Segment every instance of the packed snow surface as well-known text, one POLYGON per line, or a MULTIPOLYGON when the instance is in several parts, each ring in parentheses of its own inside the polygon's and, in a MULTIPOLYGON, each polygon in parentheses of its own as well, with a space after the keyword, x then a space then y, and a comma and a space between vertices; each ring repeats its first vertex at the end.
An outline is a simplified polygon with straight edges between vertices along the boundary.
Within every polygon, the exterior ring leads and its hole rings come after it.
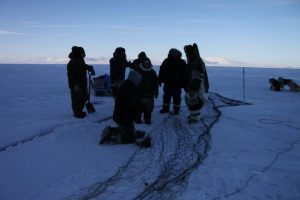
MULTIPOLYGON (((279 69, 245 68, 243 77, 243 68, 215 67, 207 67, 210 84, 209 98, 201 112, 201 120, 195 124, 187 124, 187 109, 183 100, 180 115, 162 114, 158 112, 162 103, 162 87, 155 105, 151 125, 136 125, 137 129, 146 131, 152 139, 152 148, 142 149, 133 144, 125 145, 98 145, 101 130, 108 125, 116 126, 111 118, 115 101, 110 97, 100 97, 92 95, 91 100, 97 111, 82 119, 77 119, 72 116, 70 94, 67 84, 66 65, 0 65, 1 70, 0 79, 1 96, 0 103, 0 199, 11 200, 32 199, 36 200, 71 199, 227 199, 270 199, 295 200, 300 198, 300 93, 294 93, 287 90, 280 92, 270 91, 268 79, 281 77, 294 79, 299 85, 300 69, 279 69)), ((95 65, 97 75, 109 74, 109 67, 105 65, 95 65)), ((160 67, 156 66, 154 70, 158 71, 160 67)))

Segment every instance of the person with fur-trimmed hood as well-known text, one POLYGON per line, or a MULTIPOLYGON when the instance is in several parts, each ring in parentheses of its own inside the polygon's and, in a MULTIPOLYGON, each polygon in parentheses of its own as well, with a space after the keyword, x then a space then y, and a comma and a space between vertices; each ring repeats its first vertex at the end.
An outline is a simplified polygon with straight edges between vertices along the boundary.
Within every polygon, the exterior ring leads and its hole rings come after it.
POLYGON ((141 104, 140 111, 137 116, 136 123, 142 123, 142 122, 141 118, 143 113, 144 121, 147 124, 151 124, 151 116, 153 111, 154 105, 154 98, 158 98, 158 78, 156 72, 152 69, 152 65, 150 59, 146 57, 142 58, 140 58, 140 60, 136 70, 137 71, 142 75, 142 79, 140 84, 138 88, 140 102, 141 104))
POLYGON ((79 118, 84 118, 86 115, 86 113, 82 111, 86 102, 88 98, 87 85, 87 79, 86 75, 87 71, 91 72, 92 75, 95 75, 95 72, 93 66, 87 65, 84 60, 85 54, 85 50, 81 47, 73 46, 72 49, 71 53, 69 55, 70 60, 68 64, 67 63, 67 68, 68 84, 71 92, 72 108, 74 117, 79 118))
POLYGON ((160 113, 165 113, 169 112, 170 108, 171 99, 173 99, 173 104, 174 114, 179 114, 180 107, 181 103, 181 88, 183 88, 184 80, 184 75, 186 68, 186 62, 181 58, 182 54, 178 49, 172 48, 169 52, 168 56, 163 62, 160 67, 158 80, 159 78, 159 85, 161 86, 162 83, 164 83, 163 90, 164 94, 163 95, 163 107, 160 111, 160 113))
POLYGON ((146 54, 146 53, 142 51, 142 53, 141 51, 138 55, 138 58, 133 61, 132 64, 131 68, 135 70, 139 69, 139 64, 143 61, 147 59, 149 59, 146 54))
POLYGON ((112 93, 113 97, 115 97, 117 93, 117 91, 121 84, 125 81, 125 77, 126 67, 130 67, 131 65, 131 63, 127 61, 126 56, 125 48, 121 47, 117 47, 119 48, 116 48, 113 54, 113 58, 110 59, 110 77, 111 81, 112 93))
POLYGON ((197 122, 199 119, 201 109, 208 97, 209 83, 206 69, 205 64, 200 56, 196 42, 192 45, 186 45, 184 48, 186 54, 187 60, 187 66, 185 74, 185 97, 187 106, 191 114, 188 116, 188 120, 190 123, 197 122))

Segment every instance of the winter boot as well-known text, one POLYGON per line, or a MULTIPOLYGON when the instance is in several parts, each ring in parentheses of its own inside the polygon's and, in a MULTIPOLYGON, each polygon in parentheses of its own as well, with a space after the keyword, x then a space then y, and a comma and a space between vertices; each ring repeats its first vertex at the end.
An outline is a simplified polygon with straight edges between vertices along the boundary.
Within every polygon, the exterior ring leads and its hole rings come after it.
POLYGON ((143 138, 145 135, 145 131, 141 131, 137 130, 135 134, 136 134, 136 136, 137 140, 143 138))
POLYGON ((78 118, 82 118, 86 117, 86 113, 84 112, 77 112, 79 113, 74 113, 74 117, 78 118))
POLYGON ((147 119, 146 121, 145 119, 145 124, 150 125, 151 125, 151 119, 147 119))
POLYGON ((189 124, 193 124, 198 122, 198 120, 197 119, 189 118, 188 121, 189 124))
POLYGON ((174 115, 178 115, 179 113, 180 108, 178 107, 174 107, 174 115))
POLYGON ((190 124, 197 123, 199 120, 199 116, 197 116, 189 115, 188 118, 188 123, 190 124))
POLYGON ((140 119, 136 119, 133 121, 137 124, 142 124, 142 120, 140 119))
POLYGON ((160 113, 168 113, 169 111, 169 106, 164 105, 162 109, 161 108, 160 113))
POLYGON ((99 144, 103 144, 108 141, 109 141, 113 133, 113 129, 112 131, 113 128, 110 126, 108 126, 104 128, 102 132, 102 134, 100 139, 99 144))
POLYGON ((136 142, 137 145, 144 148, 148 148, 151 147, 151 138, 148 136, 142 140, 136 142))

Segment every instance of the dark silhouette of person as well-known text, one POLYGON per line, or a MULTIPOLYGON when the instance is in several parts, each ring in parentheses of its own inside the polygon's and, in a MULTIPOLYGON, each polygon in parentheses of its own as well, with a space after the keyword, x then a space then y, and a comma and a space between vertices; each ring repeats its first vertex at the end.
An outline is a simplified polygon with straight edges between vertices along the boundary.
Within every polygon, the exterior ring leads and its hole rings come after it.
POLYGON ((119 88, 116 95, 115 101, 115 105, 113 115, 113 119, 118 125, 121 131, 120 137, 121 143, 132 143, 136 141, 135 128, 134 124, 134 120, 138 111, 137 109, 139 102, 138 87, 143 77, 136 71, 133 70, 129 72, 128 78, 119 88))
POLYGON ((142 75, 142 79, 140 84, 138 88, 140 103, 140 111, 137 116, 136 123, 142 123, 141 116, 142 118, 142 114, 144 118, 144 122, 147 124, 151 124, 151 118, 154 106, 154 98, 158 98, 158 78, 156 73, 152 67, 152 66, 151 62, 149 58, 143 58, 141 59, 145 59, 140 61, 138 66, 136 70, 137 71, 142 75))
POLYGON ((182 54, 179 50, 172 48, 169 52, 168 56, 163 62, 160 67, 158 80, 159 78, 159 85, 161 86, 162 83, 164 83, 163 90, 164 94, 163 95, 163 107, 160 111, 160 113, 165 113, 169 112, 171 99, 173 99, 173 104, 174 114, 179 114, 179 112, 181 104, 181 90, 184 86, 184 76, 186 68, 186 62, 181 58, 182 54))
POLYGON ((186 45, 184 48, 186 54, 187 60, 187 66, 185 74, 185 84, 184 82, 185 88, 185 98, 187 106, 189 111, 188 122, 190 123, 194 123, 198 121, 200 117, 200 113, 201 109, 206 101, 208 97, 209 83, 206 69, 205 64, 203 60, 200 55, 197 44, 195 43, 192 45, 186 45))
POLYGON ((73 46, 72 49, 71 53, 69 55, 70 60, 67 66, 68 85, 71 93, 72 107, 74 117, 79 118, 83 118, 87 115, 86 114, 83 110, 85 104, 88 98, 87 81, 87 71, 91 72, 92 75, 95 75, 95 72, 93 66, 87 65, 84 60, 85 54, 85 50, 81 47, 73 46))
POLYGON ((116 48, 112 58, 110 60, 110 75, 111 81, 112 93, 113 97, 115 97, 117 93, 117 91, 121 84, 125 81, 125 77, 126 67, 130 67, 131 65, 131 63, 127 61, 126 56, 125 48, 121 47, 117 47, 119 48, 116 48))

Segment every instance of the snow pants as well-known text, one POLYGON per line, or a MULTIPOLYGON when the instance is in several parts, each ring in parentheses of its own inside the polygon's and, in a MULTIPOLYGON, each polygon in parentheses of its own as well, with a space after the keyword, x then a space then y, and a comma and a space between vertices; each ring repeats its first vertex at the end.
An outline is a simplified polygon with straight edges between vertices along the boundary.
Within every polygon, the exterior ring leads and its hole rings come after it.
POLYGON ((163 97, 163 108, 167 110, 169 110, 171 101, 172 98, 173 100, 173 107, 174 111, 178 111, 180 110, 181 100, 181 88, 172 85, 164 84, 163 91, 164 92, 163 97))
POLYGON ((189 117, 189 120, 193 120, 195 121, 199 120, 200 115, 200 111, 203 106, 203 105, 207 99, 207 93, 204 92, 204 89, 202 84, 199 91, 192 92, 186 90, 185 94, 185 98, 186 104, 190 113, 189 117))
POLYGON ((119 88, 124 82, 124 80, 115 80, 111 85, 112 92, 112 96, 115 98, 117 94, 119 88))
POLYGON ((87 88, 85 88, 81 90, 78 92, 73 91, 75 90, 71 90, 71 94, 72 108, 74 115, 79 114, 81 113, 84 107, 86 102, 88 99, 88 95, 87 88))
POLYGON ((120 130, 119 143, 124 144, 134 143, 136 140, 136 134, 135 127, 133 122, 126 124, 118 124, 120 130))
POLYGON ((151 116, 153 111, 154 105, 154 99, 153 95, 149 95, 151 96, 144 96, 139 98, 140 106, 139 105, 140 110, 139 108, 139 113, 137 114, 137 118, 140 119, 141 119, 141 118, 144 113, 144 117, 143 115, 145 121, 151 121, 151 116))

